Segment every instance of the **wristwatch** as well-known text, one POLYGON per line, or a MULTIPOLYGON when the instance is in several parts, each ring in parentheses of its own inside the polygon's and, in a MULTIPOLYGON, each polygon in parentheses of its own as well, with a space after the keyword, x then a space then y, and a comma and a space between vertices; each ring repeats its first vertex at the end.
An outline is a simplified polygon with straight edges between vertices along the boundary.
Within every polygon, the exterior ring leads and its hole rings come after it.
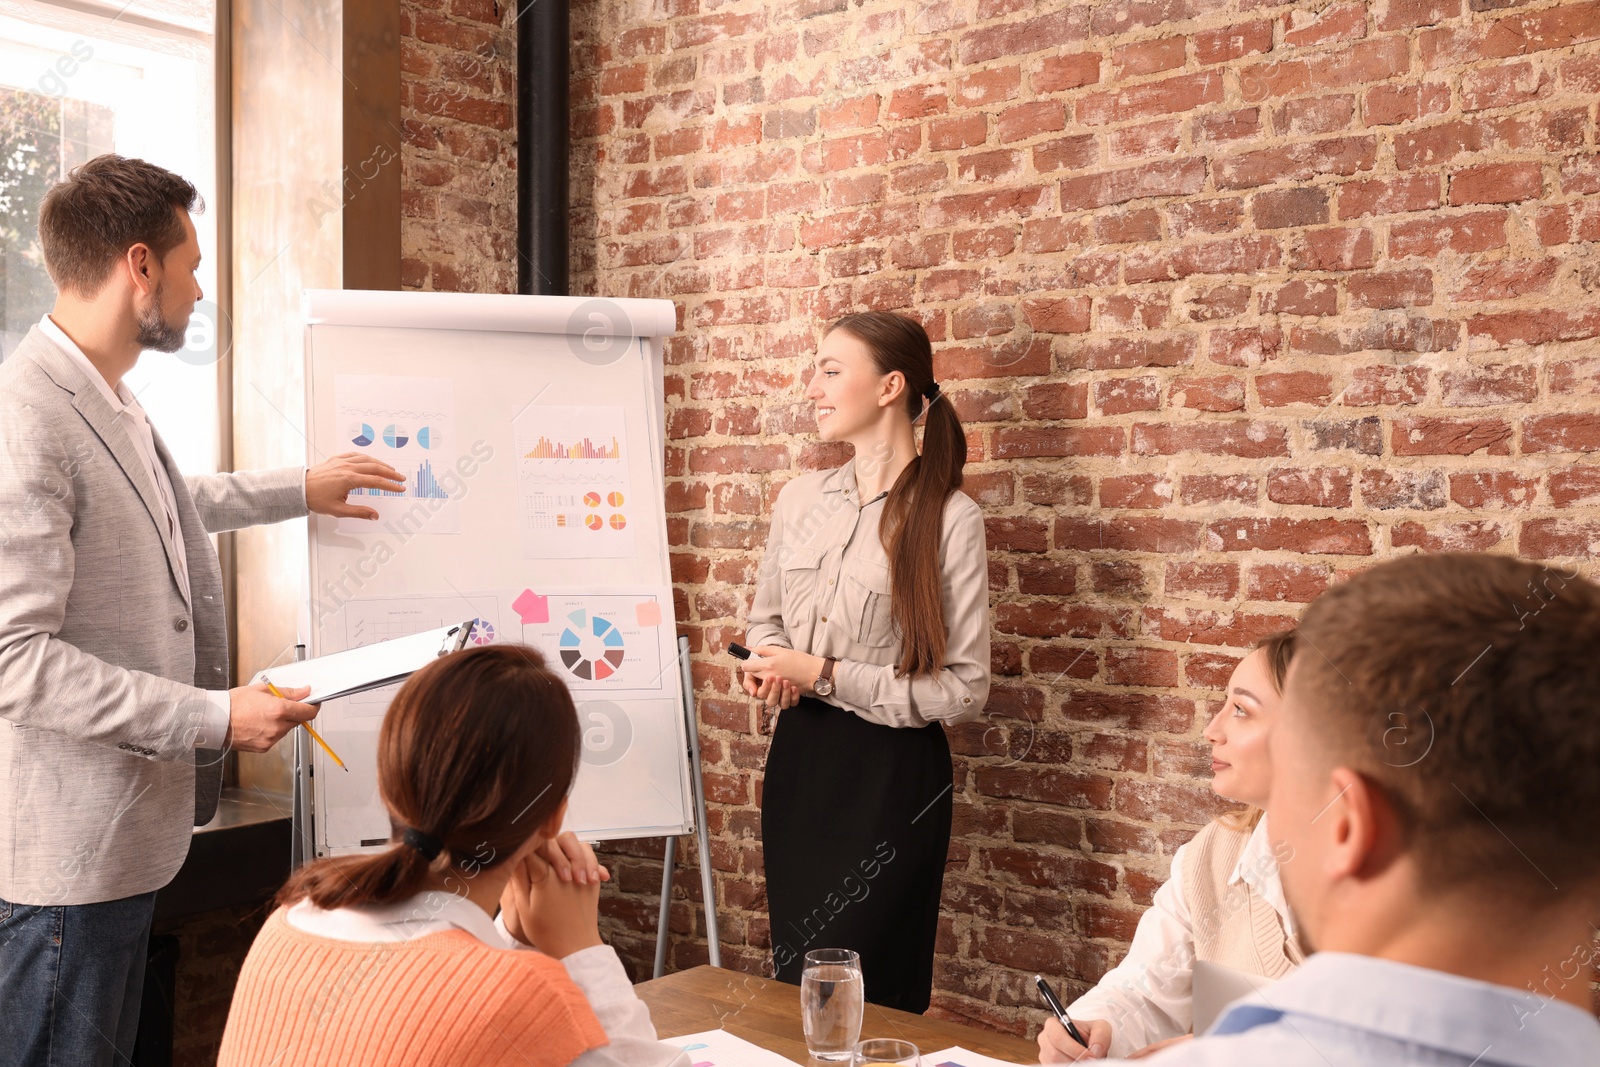
POLYGON ((832 695, 835 687, 832 677, 836 660, 832 657, 827 657, 818 678, 813 684, 813 690, 816 695, 823 697, 832 695))

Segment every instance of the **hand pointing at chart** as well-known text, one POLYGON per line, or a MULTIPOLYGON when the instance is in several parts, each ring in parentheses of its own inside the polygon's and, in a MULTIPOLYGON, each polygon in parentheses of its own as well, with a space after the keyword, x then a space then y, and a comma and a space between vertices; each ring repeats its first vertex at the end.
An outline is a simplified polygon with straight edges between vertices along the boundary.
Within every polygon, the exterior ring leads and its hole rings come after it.
POLYGON ((376 510, 347 503, 347 496, 353 489, 362 488, 398 492, 406 490, 407 484, 403 475, 390 465, 363 453, 353 452, 336 455, 307 470, 305 480, 306 505, 311 512, 337 517, 349 517, 375 520, 380 517, 376 510))

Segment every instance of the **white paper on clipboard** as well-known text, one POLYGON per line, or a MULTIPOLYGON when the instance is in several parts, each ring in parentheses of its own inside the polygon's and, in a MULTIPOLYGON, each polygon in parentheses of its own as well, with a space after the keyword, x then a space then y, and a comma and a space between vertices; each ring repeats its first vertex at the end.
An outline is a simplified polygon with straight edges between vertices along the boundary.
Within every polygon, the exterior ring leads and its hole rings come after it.
POLYGON ((311 686, 311 693, 300 702, 315 704, 381 687, 401 680, 438 658, 462 648, 475 620, 469 619, 463 622, 328 655, 281 665, 258 673, 252 681, 259 683, 269 679, 278 689, 311 686))

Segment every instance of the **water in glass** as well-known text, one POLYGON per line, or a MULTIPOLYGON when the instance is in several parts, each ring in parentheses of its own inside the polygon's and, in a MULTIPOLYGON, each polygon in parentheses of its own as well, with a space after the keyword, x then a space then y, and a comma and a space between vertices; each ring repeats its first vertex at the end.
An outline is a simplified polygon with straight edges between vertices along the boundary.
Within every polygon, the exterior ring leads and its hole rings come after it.
POLYGON ((824 1060, 848 1060, 859 1037, 863 1013, 863 985, 859 962, 855 960, 812 961, 809 955, 802 973, 801 996, 804 1031, 808 1050, 814 1057, 824 1060))

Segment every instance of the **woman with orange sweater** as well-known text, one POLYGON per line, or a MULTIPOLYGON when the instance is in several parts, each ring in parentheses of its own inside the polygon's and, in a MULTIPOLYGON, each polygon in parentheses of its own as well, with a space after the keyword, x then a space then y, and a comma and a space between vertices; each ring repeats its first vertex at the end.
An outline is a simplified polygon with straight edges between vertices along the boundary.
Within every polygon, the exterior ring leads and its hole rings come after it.
POLYGON ((601 942, 598 930, 598 888, 610 875, 572 834, 559 832, 579 758, 579 726, 570 693, 533 648, 496 644, 438 660, 409 678, 386 712, 378 744, 378 784, 394 828, 394 843, 383 853, 320 860, 293 874, 244 963, 223 1038, 218 1067, 261 1065, 459 1067, 689 1067, 686 1053, 661 1042, 612 949, 601 942))

